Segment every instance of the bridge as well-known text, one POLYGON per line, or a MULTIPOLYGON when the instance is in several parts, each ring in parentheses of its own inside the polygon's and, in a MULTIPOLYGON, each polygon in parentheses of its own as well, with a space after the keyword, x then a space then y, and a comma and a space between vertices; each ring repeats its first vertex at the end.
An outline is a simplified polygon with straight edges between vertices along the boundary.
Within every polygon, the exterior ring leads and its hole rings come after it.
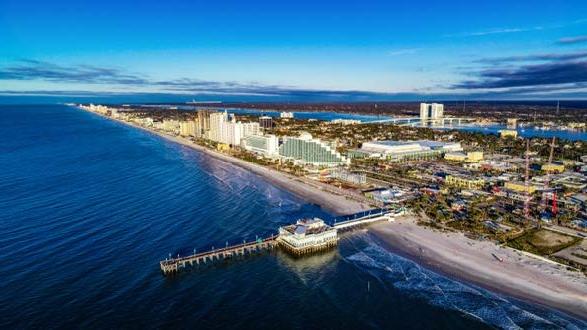
POLYGON ((461 117, 446 117, 434 119, 429 118, 427 119, 422 119, 419 117, 407 117, 403 118, 392 118, 373 121, 365 122, 369 124, 376 123, 388 123, 400 126, 416 126, 424 124, 431 124, 446 125, 447 123, 451 125, 455 124, 460 125, 465 122, 473 122, 477 120, 475 118, 461 117))
POLYGON ((264 239, 258 239, 252 242, 246 242, 239 244, 218 249, 213 249, 209 251, 203 252, 181 257, 174 258, 170 258, 160 261, 160 267, 162 272, 166 275, 176 273, 181 269, 185 268, 188 264, 192 266, 220 260, 225 260, 239 256, 251 255, 260 252, 273 249, 277 244, 276 240, 277 234, 264 239))

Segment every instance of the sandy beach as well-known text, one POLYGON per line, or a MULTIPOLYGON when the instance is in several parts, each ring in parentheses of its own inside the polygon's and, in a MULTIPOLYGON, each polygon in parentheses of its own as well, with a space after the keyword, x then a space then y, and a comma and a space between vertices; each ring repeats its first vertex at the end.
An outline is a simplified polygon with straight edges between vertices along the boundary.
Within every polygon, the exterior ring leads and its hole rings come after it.
POLYGON ((461 233, 447 233, 416 225, 414 217, 403 217, 395 222, 375 224, 367 229, 384 243, 389 250, 397 252, 450 277, 467 281, 497 292, 550 307, 587 320, 587 278, 580 272, 570 271, 559 265, 525 255, 515 250, 505 247, 501 247, 489 241, 478 241, 467 238, 461 233), (492 254, 502 258, 503 262, 498 261, 492 254))

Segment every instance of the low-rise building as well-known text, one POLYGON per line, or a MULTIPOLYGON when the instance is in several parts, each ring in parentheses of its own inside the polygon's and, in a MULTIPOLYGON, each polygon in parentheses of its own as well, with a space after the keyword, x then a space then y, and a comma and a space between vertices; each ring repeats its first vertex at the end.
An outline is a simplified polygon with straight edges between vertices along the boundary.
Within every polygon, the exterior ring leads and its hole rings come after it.
POLYGON ((483 159, 483 152, 481 151, 472 151, 467 153, 461 152, 454 152, 446 153, 443 158, 450 161, 463 162, 476 163, 482 161, 483 159))
POLYGON ((330 121, 332 122, 330 123, 337 124, 348 125, 352 125, 361 124, 361 120, 347 119, 335 119, 330 121))
POLYGON ((503 129, 505 130, 499 130, 500 136, 502 138, 504 138, 508 137, 517 138, 518 134, 517 130, 503 129))
POLYGON ((538 188, 534 185, 528 184, 527 186, 525 182, 517 181, 509 181, 504 184, 505 188, 516 192, 522 192, 531 194, 535 192, 538 188))
POLYGON ((565 171, 565 167, 564 164, 558 163, 548 163, 542 165, 541 168, 542 171, 553 173, 561 173, 565 171))
POLYGON ((294 118, 294 116, 293 112, 281 112, 280 114, 280 118, 284 118, 289 119, 294 118))
POLYGON ((357 172, 352 172, 347 170, 343 168, 338 167, 330 171, 330 177, 336 179, 358 185, 363 185, 367 183, 367 178, 365 173, 357 172))
POLYGON ((454 175, 447 175, 445 181, 446 184, 452 186, 461 188, 472 189, 481 189, 485 184, 485 180, 478 178, 468 176, 454 175))

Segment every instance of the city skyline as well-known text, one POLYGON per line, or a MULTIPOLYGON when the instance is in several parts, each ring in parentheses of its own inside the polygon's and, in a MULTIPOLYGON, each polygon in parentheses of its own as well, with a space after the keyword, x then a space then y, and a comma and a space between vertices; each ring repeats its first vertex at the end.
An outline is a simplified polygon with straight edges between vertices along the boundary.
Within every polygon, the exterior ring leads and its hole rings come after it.
POLYGON ((587 99, 587 14, 587 4, 577 1, 553 1, 538 5, 531 1, 508 2, 496 1, 489 4, 447 3, 428 1, 386 3, 382 1, 331 3, 313 3, 305 1, 288 4, 261 1, 212 3, 173 1, 158 3, 81 3, 61 1, 51 3, 3 1, 0 5, 0 103, 12 99, 90 99, 156 102, 197 100, 338 101, 397 101, 468 99, 587 99))

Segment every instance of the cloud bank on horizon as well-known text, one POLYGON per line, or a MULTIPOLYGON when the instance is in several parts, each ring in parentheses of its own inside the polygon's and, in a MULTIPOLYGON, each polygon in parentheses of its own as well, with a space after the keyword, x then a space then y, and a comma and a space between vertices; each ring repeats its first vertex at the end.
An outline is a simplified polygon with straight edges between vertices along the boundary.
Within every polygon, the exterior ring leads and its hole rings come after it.
POLYGON ((0 56, 0 97, 26 97, 137 99, 151 101, 201 99, 295 101, 380 101, 438 99, 587 99, 587 18, 579 16, 587 12, 587 4, 580 1, 553 1, 538 8, 531 0, 515 2, 495 1, 490 4, 453 3, 443 4, 427 1, 401 1, 392 4, 382 1, 328 4, 302 1, 290 4, 256 1, 246 3, 225 1, 215 4, 172 0, 163 4, 145 4, 139 9, 131 2, 91 4, 62 0, 51 3, 26 3, 8 0, 0 3, 0 40, 5 40, 0 56))

